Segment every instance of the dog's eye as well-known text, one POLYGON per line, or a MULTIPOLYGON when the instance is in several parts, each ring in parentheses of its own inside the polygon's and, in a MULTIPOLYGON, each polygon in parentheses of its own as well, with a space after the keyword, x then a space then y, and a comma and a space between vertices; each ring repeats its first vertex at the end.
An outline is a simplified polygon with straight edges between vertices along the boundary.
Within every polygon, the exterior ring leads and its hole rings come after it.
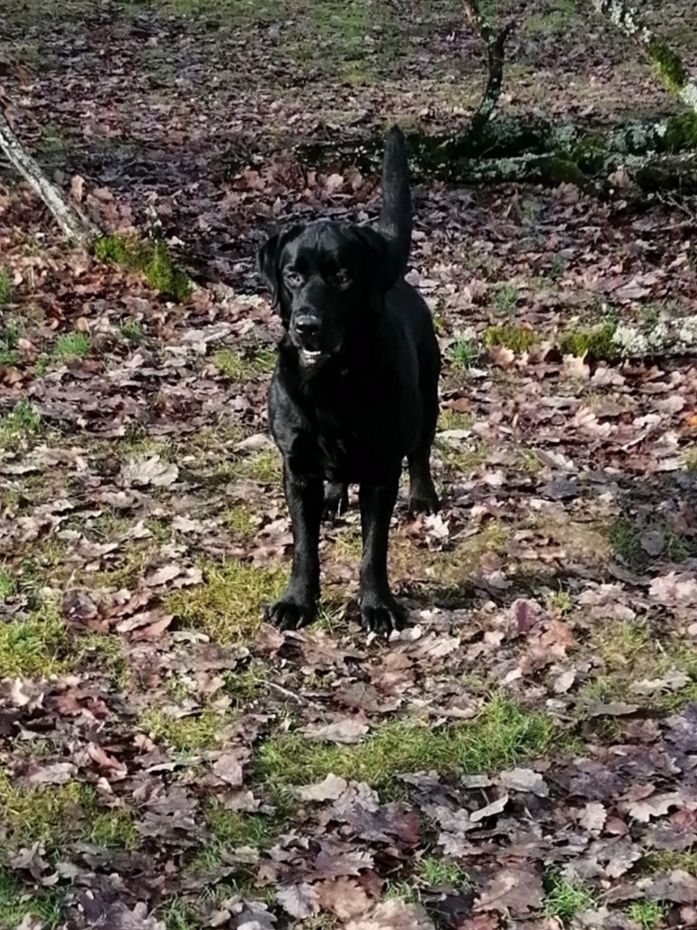
POLYGON ((340 287, 347 287, 351 282, 351 275, 345 268, 339 268, 333 273, 332 277, 335 283, 340 287))
POLYGON ((289 287, 299 287, 302 282, 302 276, 297 270, 289 269, 284 272, 284 280, 289 287))

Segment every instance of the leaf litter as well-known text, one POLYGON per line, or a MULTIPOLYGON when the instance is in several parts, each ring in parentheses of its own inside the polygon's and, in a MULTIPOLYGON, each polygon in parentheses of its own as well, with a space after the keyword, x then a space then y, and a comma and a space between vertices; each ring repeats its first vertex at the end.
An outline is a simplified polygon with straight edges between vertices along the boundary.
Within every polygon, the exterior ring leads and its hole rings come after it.
MULTIPOLYGON (((47 66, 1 71, 20 136, 35 141, 36 126, 57 123, 65 136, 62 170, 75 196, 110 230, 158 226, 199 277, 199 288, 183 305, 165 300, 134 275, 67 251, 26 190, 1 182, 0 245, 15 293, 3 316, 21 327, 15 349, 0 361, 1 436, 26 425, 1 444, 0 668, 0 923, 28 928, 175 930, 209 927, 344 927, 353 930, 534 930, 561 925, 638 928, 631 903, 658 903, 663 926, 689 926, 696 912, 697 723, 695 466, 697 371, 690 356, 599 361, 550 349, 571 326, 606 319, 681 318, 697 295, 689 201, 600 202, 569 188, 508 187, 471 191, 420 184, 411 273, 438 317, 446 364, 435 462, 446 503, 439 516, 411 522, 401 501, 392 535, 392 574, 414 624, 388 644, 365 640, 342 608, 355 589, 359 531, 355 508, 322 533, 327 602, 314 629, 283 635, 260 624, 258 606, 287 568, 290 539, 275 453, 267 438, 264 400, 278 324, 251 270, 254 245, 275 221, 326 215, 374 216, 378 200, 374 174, 338 161, 324 172, 303 165, 294 143, 316 139, 321 123, 360 121, 374 131, 391 109, 382 82, 365 77, 359 92, 299 61, 264 19, 226 30, 154 5, 72 17, 12 26, 55 51, 47 66), (501 283, 518 290, 513 319, 540 337, 526 353, 486 342, 487 328, 501 325, 501 283), (258 78, 254 91, 208 91, 236 59, 258 78), (550 914, 555 880, 588 892, 578 914, 550 914), (318 93, 290 88, 278 97, 278 77, 287 68, 310 68, 318 93), (59 361, 56 338, 78 331, 90 337, 86 357, 59 361), (235 354, 234 378, 215 365, 220 350, 235 354), (117 95, 106 73, 128 75, 131 92, 117 95), (453 347, 466 343, 474 362, 463 368, 453 347), (192 93, 162 93, 173 78, 192 93)), ((456 50, 470 68, 472 36, 456 26, 430 33, 431 50, 395 61, 394 98, 427 123, 452 127, 453 101, 444 94, 456 50)), ((527 38, 518 53, 546 65, 544 100, 534 82, 512 83, 511 111, 533 104, 563 113, 570 107, 563 56, 591 70, 597 66, 568 29, 564 36, 527 38)), ((611 78, 585 88, 590 106, 650 105, 654 87, 630 71, 614 100, 611 78)), ((368 67, 380 59, 380 30, 368 67)))

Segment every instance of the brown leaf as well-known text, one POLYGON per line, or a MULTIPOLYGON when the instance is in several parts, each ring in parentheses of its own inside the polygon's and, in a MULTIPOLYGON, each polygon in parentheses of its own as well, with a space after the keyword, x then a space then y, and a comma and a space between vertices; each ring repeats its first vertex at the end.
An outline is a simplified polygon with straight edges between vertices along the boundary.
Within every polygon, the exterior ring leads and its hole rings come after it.
POLYGON ((318 892, 312 885, 305 883, 278 887, 277 896, 278 903, 283 907, 285 911, 293 917, 303 920, 315 913, 318 909, 318 892))
POLYGON ((549 793, 548 787, 542 775, 530 769, 524 768, 517 768, 510 771, 505 771, 500 774, 499 779, 501 785, 507 789, 520 792, 529 792, 541 797, 547 797, 549 793))
POLYGON ((305 801, 315 801, 319 802, 337 799, 346 792, 348 785, 347 780, 329 773, 322 782, 296 788, 294 792, 299 799, 305 801))
POLYGON ((415 904, 408 904, 399 899, 395 898, 379 903, 372 912, 349 922, 346 926, 346 930, 434 930, 433 924, 422 907, 415 904))
POLYGON ((338 719, 331 723, 322 725, 314 724, 305 727, 303 732, 310 740, 348 744, 359 743, 368 732, 369 727, 364 718, 356 716, 338 719))
POLYGON ((505 868, 500 870, 487 886, 481 896, 476 909, 487 911, 494 910, 504 913, 509 911, 516 916, 523 916, 531 911, 535 911, 541 908, 543 900, 543 891, 541 879, 538 873, 510 868, 505 868))
POLYGON ((331 911, 344 922, 364 915, 372 906, 373 900, 356 880, 345 877, 340 877, 333 880, 324 881, 317 886, 319 907, 323 910, 331 911))
POLYGON ((497 815, 502 812, 509 800, 508 794, 503 794, 501 797, 493 801, 484 807, 472 812, 469 817, 471 823, 476 823, 488 817, 497 815))
POLYGON ((236 749, 222 754, 214 763, 212 767, 213 773, 232 787, 238 787, 242 785, 243 781, 243 772, 244 766, 249 758, 251 752, 245 747, 240 747, 236 749))

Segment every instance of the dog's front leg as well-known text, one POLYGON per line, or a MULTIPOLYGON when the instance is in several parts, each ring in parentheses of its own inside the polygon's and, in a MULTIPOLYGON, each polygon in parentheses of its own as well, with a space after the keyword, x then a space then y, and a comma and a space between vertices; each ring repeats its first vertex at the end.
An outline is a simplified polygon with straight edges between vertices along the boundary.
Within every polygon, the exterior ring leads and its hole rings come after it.
POLYGON ((288 585, 283 595, 267 609, 266 618, 282 629, 297 629, 313 621, 317 612, 320 586, 319 581, 320 572, 318 550, 319 534, 324 500, 323 483, 321 479, 297 474, 286 460, 284 464, 284 491, 291 519, 294 545, 291 575, 288 585))
POLYGON ((363 541, 363 554, 361 563, 359 596, 362 621, 366 629, 385 634, 404 626, 406 612, 393 597, 389 585, 387 570, 388 539, 390 522, 397 496, 399 480, 398 470, 387 482, 380 484, 361 484, 359 492, 363 541))

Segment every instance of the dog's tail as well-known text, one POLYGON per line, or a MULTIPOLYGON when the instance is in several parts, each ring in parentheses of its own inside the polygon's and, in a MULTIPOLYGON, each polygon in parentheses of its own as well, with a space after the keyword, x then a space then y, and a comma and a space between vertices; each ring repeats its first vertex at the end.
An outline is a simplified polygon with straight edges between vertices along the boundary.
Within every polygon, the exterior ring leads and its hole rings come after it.
POLYGON ((382 187, 383 204, 379 221, 379 230, 388 240, 393 247, 400 275, 405 272, 410 251, 412 227, 412 206, 409 181, 409 176, 404 135, 398 127, 394 126, 389 132, 386 138, 383 165, 382 187))

